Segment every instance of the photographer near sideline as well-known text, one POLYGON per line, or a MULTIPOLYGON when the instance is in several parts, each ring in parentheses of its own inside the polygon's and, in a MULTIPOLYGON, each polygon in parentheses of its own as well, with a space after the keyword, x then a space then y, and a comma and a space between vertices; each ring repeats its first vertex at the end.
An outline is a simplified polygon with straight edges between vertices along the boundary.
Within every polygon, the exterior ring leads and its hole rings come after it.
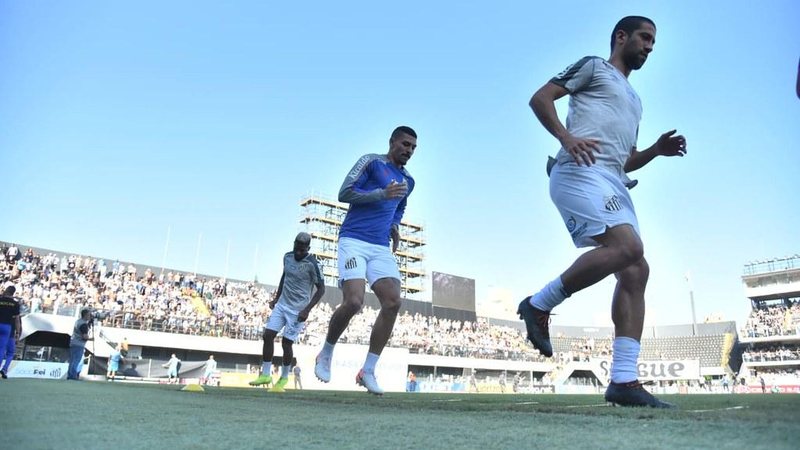
POLYGON ((69 366, 68 373, 68 379, 74 380, 78 380, 87 341, 94 340, 89 334, 90 327, 92 326, 92 311, 88 308, 83 308, 79 319, 75 322, 72 335, 70 341, 69 366))
POLYGON ((20 305, 13 296, 16 288, 12 285, 5 288, 0 299, 0 377, 6 379, 10 364, 14 356, 16 347, 15 344, 19 340, 22 330, 20 316, 20 305))

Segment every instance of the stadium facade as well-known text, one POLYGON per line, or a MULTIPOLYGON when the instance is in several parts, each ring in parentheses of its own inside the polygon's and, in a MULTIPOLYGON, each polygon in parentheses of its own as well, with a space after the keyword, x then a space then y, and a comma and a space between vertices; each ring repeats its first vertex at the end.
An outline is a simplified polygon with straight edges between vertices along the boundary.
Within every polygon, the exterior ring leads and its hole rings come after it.
POLYGON ((778 392, 791 392, 800 393, 800 323, 800 254, 787 257, 777 258, 752 262, 744 266, 742 281, 745 293, 751 304, 752 310, 751 315, 740 334, 740 347, 738 353, 742 358, 739 377, 747 381, 750 390, 757 392, 768 390, 778 392))

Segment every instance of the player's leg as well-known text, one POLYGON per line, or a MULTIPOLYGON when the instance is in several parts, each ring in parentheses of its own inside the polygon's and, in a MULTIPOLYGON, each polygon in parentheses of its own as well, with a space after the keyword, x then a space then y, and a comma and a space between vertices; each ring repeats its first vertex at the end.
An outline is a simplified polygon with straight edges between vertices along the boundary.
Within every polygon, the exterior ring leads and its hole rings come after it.
POLYGON ((605 395, 606 400, 623 406, 647 406, 659 408, 671 408, 675 406, 659 400, 647 391, 638 381, 638 371, 637 366, 640 349, 640 342, 643 329, 645 310, 644 294, 649 274, 649 267, 645 259, 641 258, 638 262, 615 274, 617 279, 617 284, 612 305, 612 317, 615 327, 611 373, 611 381, 605 395))
POLYGON ((331 317, 325 341, 321 350, 316 359, 314 371, 315 375, 320 381, 329 382, 331 377, 330 369, 334 348, 340 337, 344 332, 353 316, 359 312, 363 306, 365 289, 365 280, 363 278, 350 279, 340 282, 343 298, 342 302, 333 313, 331 317))
MULTIPOLYGON (((282 391, 288 382, 288 378, 290 371, 293 358, 293 346, 294 340, 284 335, 281 342, 283 351, 281 372, 279 378, 275 383, 274 390, 278 391, 282 391)), ((289 331, 285 330, 285 334, 289 331)))
POLYGON ((392 334, 393 329, 402 301, 400 280, 395 278, 382 278, 373 284, 372 288, 379 300, 381 308, 374 324, 370 338, 369 352, 376 355, 380 355, 392 334))
POLYGON ((340 238, 338 245, 338 261, 339 283, 343 296, 342 302, 332 314, 323 347, 317 356, 314 371, 317 378, 324 382, 329 382, 331 377, 330 368, 334 347, 346 329, 352 317, 360 311, 363 305, 364 299, 367 262, 365 256, 369 244, 355 239, 345 238, 340 238))
POLYGON ((536 293, 521 302, 517 313, 525 321, 529 339, 544 356, 552 356, 552 348, 549 338, 549 321, 550 311, 574 293, 594 284, 640 260, 643 255, 643 248, 638 232, 638 224, 630 198, 623 184, 603 169, 595 168, 571 169, 558 166, 551 173, 550 186, 551 196, 560 213, 576 247, 599 246, 580 256, 567 270, 536 293))
POLYGON ((275 309, 270 317, 269 322, 265 328, 262 337, 263 341, 262 350, 262 360, 261 373, 255 380, 248 382, 252 386, 258 386, 272 383, 271 371, 272 369, 272 359, 274 355, 274 340, 277 335, 277 331, 271 328, 280 320, 272 317, 276 315, 280 312, 275 309))
POLYGON ((332 345, 336 344, 339 338, 344 332, 353 316, 359 312, 363 306, 366 284, 364 278, 342 281, 341 286, 343 297, 342 302, 333 313, 330 320, 328 331, 326 337, 326 342, 332 345))
POLYGON ((400 276, 396 259, 387 246, 370 245, 367 261, 366 277, 380 304, 380 310, 373 325, 370 340, 369 350, 364 364, 356 379, 357 384, 364 386, 370 393, 381 395, 384 391, 379 386, 375 377, 375 368, 382 352, 391 336, 396 319, 402 302, 400 276))

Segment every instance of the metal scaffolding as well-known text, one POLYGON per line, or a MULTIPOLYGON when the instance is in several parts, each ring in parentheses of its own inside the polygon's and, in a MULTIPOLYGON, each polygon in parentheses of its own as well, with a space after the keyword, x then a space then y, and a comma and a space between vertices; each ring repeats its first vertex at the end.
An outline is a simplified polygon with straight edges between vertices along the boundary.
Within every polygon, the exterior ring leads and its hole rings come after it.
MULTIPOLYGON (((347 212, 348 205, 340 202, 327 199, 319 195, 311 195, 302 199, 300 203, 301 211, 300 223, 304 224, 307 230, 313 237, 311 251, 317 258, 322 268, 326 285, 338 285, 337 247, 339 230, 347 212)), ((423 247, 426 245, 423 226, 405 221, 401 221, 400 228, 400 243, 395 254, 401 277, 401 292, 405 298, 418 299, 424 290, 425 271, 423 266, 424 258, 423 247)))

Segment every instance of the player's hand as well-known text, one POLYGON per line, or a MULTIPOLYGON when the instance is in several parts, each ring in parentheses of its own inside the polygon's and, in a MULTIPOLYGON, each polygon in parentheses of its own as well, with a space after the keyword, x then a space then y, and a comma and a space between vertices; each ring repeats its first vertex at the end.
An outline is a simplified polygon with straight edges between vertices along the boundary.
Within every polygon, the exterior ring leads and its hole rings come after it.
POLYGON ((310 312, 308 310, 304 309, 298 313, 297 320, 299 322, 305 322, 308 318, 310 312))
POLYGON ((563 147, 574 159, 577 165, 580 166, 584 165, 589 166, 593 165, 596 161, 594 153, 600 153, 599 140, 590 138, 578 138, 569 134, 560 141, 563 147))
POLYGON ((663 156, 684 156, 687 152, 685 136, 679 135, 675 135, 676 131, 674 129, 661 135, 658 139, 655 145, 656 147, 657 154, 663 156))
POLYGON ((400 236, 398 227, 393 225, 390 229, 390 237, 392 241, 392 251, 394 254, 397 250, 399 245, 400 240, 400 236))
POLYGON ((397 181, 393 180, 384 190, 384 194, 386 199, 402 198, 406 196, 408 192, 408 184, 404 179, 402 183, 397 183, 397 181))

